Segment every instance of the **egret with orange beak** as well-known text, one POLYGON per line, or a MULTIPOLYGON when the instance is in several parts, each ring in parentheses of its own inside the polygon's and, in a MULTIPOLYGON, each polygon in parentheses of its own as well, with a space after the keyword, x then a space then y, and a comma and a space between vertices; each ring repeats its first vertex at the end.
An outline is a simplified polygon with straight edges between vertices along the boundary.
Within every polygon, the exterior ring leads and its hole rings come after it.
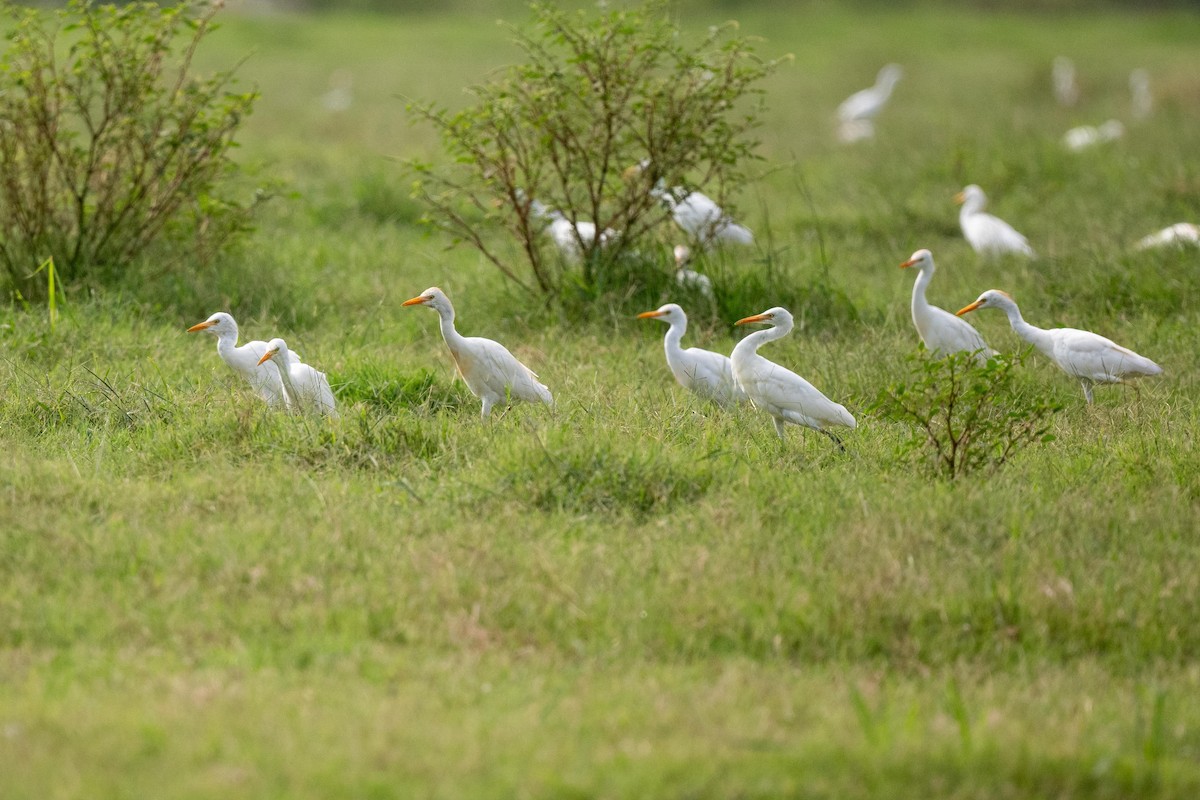
POLYGON ((1087 403, 1093 403, 1093 386, 1098 383, 1122 383, 1131 378, 1156 375, 1162 373, 1162 368, 1154 362, 1095 333, 1071 328, 1042 329, 1025 322, 1015 301, 1009 294, 1000 290, 987 290, 976 301, 956 312, 960 316, 980 308, 998 308, 1006 313, 1013 331, 1024 340, 1032 345, 1063 371, 1081 382, 1087 403))
POLYGON ((856 420, 845 407, 830 400, 801 376, 758 355, 757 350, 763 344, 785 337, 793 328, 793 317, 785 308, 776 307, 759 314, 741 319, 736 324, 766 323, 772 327, 748 335, 735 346, 731 358, 734 376, 753 406, 771 415, 780 439, 785 439, 784 423, 790 423, 811 428, 829 437, 843 452, 845 448, 838 436, 827 430, 831 427, 856 428, 856 420))
POLYGON ((685 388, 703 398, 713 401, 722 406, 728 406, 745 399, 745 395, 734 381, 731 360, 722 354, 695 347, 685 349, 681 348, 681 340, 687 329, 687 315, 678 304, 669 303, 656 310, 637 314, 637 319, 657 319, 669 325, 664 342, 667 364, 678 383, 685 388))
POLYGON ((458 370, 472 393, 482 401, 482 417, 486 420, 495 404, 516 400, 539 402, 552 407, 554 399, 547 387, 540 383, 536 374, 523 364, 500 343, 482 337, 464 337, 454 328, 455 312, 448 298, 442 290, 432 286, 419 295, 404 302, 403 306, 423 305, 436 311, 440 318, 441 332, 458 370))
POLYGON ((326 416, 337 418, 335 397, 325 374, 293 357, 283 338, 273 338, 267 345, 267 350, 257 362, 261 365, 273 359, 277 364, 282 382, 289 401, 289 406, 293 411, 304 412, 314 411, 326 416))
POLYGON ((225 363, 249 382, 256 394, 272 406, 286 405, 287 399, 279 372, 275 364, 261 364, 260 360, 267 350, 267 343, 258 339, 237 347, 238 327, 233 317, 226 312, 217 312, 204 321, 189 328, 188 333, 205 332, 217 337, 217 352, 225 363))

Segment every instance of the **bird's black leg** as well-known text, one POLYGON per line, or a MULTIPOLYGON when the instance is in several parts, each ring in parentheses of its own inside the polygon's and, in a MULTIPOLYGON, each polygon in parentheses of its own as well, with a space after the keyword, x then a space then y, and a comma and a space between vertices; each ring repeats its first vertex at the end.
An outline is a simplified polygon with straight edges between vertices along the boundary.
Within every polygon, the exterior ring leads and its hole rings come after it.
POLYGON ((846 448, 841 440, 837 435, 825 430, 818 431, 831 439, 841 453, 847 453, 846 448))

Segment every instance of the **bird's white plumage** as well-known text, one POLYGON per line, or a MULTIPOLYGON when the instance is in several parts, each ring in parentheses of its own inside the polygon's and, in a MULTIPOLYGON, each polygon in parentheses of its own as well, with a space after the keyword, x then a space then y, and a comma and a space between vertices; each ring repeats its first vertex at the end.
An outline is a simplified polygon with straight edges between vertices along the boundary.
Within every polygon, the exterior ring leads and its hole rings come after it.
POLYGON ((1153 97, 1150 87, 1150 77, 1148 71, 1142 68, 1132 70, 1129 81, 1131 94, 1131 114, 1135 120, 1143 120, 1149 116, 1153 109, 1153 97))
POLYGON ((1005 221, 983 211, 987 203, 987 197, 979 186, 972 184, 966 187, 956 196, 956 200, 962 204, 959 217, 961 227, 964 237, 976 252, 986 256, 995 256, 1013 254, 1034 257, 1035 253, 1026 238, 1005 221))
POLYGON ((929 351, 935 355, 942 355, 965 351, 977 353, 977 359, 984 360, 995 352, 989 347, 975 328, 961 318, 939 307, 931 305, 926 298, 926 292, 936 268, 930 250, 923 249, 914 252, 909 260, 901 264, 902 268, 917 267, 918 274, 914 284, 911 303, 911 315, 919 336, 929 351))
POLYGON ((699 396, 726 406, 745 399, 745 395, 735 382, 730 359, 722 354, 695 347, 685 349, 681 347, 681 341, 687 330, 687 315, 678 304, 669 303, 655 310, 637 315, 642 319, 657 319, 670 325, 663 340, 667 364, 678 383, 699 396))
POLYGON ((1065 373, 1081 381, 1087 403, 1093 400, 1092 387, 1098 383, 1120 383, 1132 378, 1159 375, 1163 369, 1151 360, 1092 332, 1070 328, 1041 329, 1025 322, 1015 301, 1011 296, 1001 290, 987 290, 976 301, 956 312, 960 315, 982 308, 997 308, 1005 312, 1014 332, 1048 358, 1065 373))
POLYGON ((839 139, 844 142, 851 142, 869 138, 874 135, 874 119, 886 105, 896 84, 904 74, 900 66, 895 64, 888 64, 880 70, 874 85, 853 94, 840 104, 837 111, 839 123, 839 139))
POLYGON ((690 238, 705 249, 722 244, 754 245, 754 235, 749 229, 733 221, 715 201, 699 191, 689 191, 681 186, 669 191, 661 182, 650 190, 654 196, 667 204, 675 222, 690 238))
MULTIPOLYGON (((578 263, 582 258, 584 251, 596 241, 597 227, 594 222, 583 220, 572 222, 559 210, 548 208, 538 200, 531 200, 530 209, 533 216, 547 224, 546 231, 565 260, 571 263, 578 263)), ((618 235, 616 231, 607 228, 600 233, 599 246, 604 247, 618 235)))
POLYGON ((458 333, 454 324, 455 312, 447 296, 438 287, 432 287, 402 304, 406 306, 421 304, 434 309, 439 315, 442 334, 458 370, 472 393, 482 401, 482 417, 487 418, 496 403, 506 403, 509 399, 553 405, 553 398, 547 387, 539 382, 537 374, 523 364, 499 342, 480 337, 465 337, 458 333))
POLYGON ((786 309, 775 307, 757 315, 740 320, 737 324, 766 323, 770 328, 752 333, 736 345, 731 356, 734 377, 754 407, 771 415, 774 420, 777 433, 783 439, 785 422, 804 426, 823 432, 837 440, 827 429, 833 427, 856 428, 856 420, 845 407, 832 401, 799 375, 757 354, 758 348, 765 343, 782 338, 790 332, 794 323, 792 315, 786 309))
POLYGON ((1063 137, 1063 143, 1066 148, 1076 152, 1081 151, 1105 142, 1113 141, 1122 137, 1125 131, 1123 124, 1119 120, 1111 119, 1098 126, 1083 125, 1068 130, 1063 137))
POLYGON ((691 269, 687 266, 691 258, 691 250, 685 245, 680 244, 674 247, 673 252, 676 265, 675 281, 678 285, 687 289, 694 289, 711 301, 715 299, 711 278, 706 275, 691 269))
POLYGON ((272 406, 286 405, 287 399, 279 372, 275 364, 260 364, 260 360, 268 348, 267 343, 260 340, 253 340, 238 347, 237 342, 239 332, 237 323, 229 313, 218 312, 211 315, 208 319, 189 328, 188 332, 205 332, 217 337, 217 351, 222 360, 233 370, 244 377, 257 395, 272 406))
POLYGON ((335 397, 325 374, 295 357, 281 338, 273 338, 267 345, 265 353, 260 357, 260 363, 265 365, 268 360, 277 364, 281 380, 288 399, 288 406, 294 411, 303 413, 314 412, 327 416, 337 417, 335 397))
POLYGON ((1079 91, 1076 79, 1076 70, 1072 60, 1064 56, 1054 58, 1052 69, 1052 82, 1054 93, 1059 104, 1065 106, 1074 106, 1079 98, 1079 91))
POLYGON ((1179 247, 1200 245, 1200 225, 1189 223, 1177 223, 1140 239, 1135 246, 1138 250, 1167 247, 1179 247))

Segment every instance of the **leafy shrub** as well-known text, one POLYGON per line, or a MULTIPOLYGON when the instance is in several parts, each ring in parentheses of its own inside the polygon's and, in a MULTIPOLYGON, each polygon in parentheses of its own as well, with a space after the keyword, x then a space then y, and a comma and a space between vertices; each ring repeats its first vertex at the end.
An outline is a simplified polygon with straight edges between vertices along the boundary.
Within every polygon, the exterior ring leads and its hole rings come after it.
POLYGON ((934 359, 923 350, 908 357, 909 368, 907 380, 894 383, 882 390, 873 408, 888 418, 912 425, 912 433, 904 448, 911 453, 923 451, 929 456, 924 460, 932 472, 951 479, 981 468, 999 468, 1026 444, 1052 441, 1054 437, 1049 431, 1053 414, 1061 410, 1061 405, 1023 391, 1016 385, 1014 371, 1022 362, 1023 358, 999 353, 980 365, 973 354, 962 352, 934 359))
POLYGON ((198 248, 212 253, 245 227, 249 210, 221 188, 235 168, 228 154, 240 123, 251 112, 256 94, 232 92, 232 71, 202 78, 193 75, 192 60, 221 4, 204 5, 188 0, 171 8, 148 3, 98 6, 86 0, 72 0, 62 9, 47 13, 3 0, 3 8, 14 21, 0 64, 0 260, 11 288, 24 294, 41 295, 42 287, 26 278, 35 266, 52 256, 62 278, 68 282, 88 272, 116 271, 158 239, 192 239, 198 248))
POLYGON ((533 29, 514 33, 527 58, 487 84, 473 88, 476 104, 455 114, 430 104, 413 104, 409 109, 439 130, 451 162, 443 167, 410 161, 419 178, 414 191, 431 209, 430 222, 476 248, 508 277, 532 292, 554 295, 571 282, 591 287, 607 265, 638 249, 649 232, 666 220, 667 210, 649 192, 660 181, 666 186, 702 186, 723 205, 727 187, 743 182, 743 164, 752 157, 755 143, 748 135, 758 124, 763 102, 757 85, 778 63, 757 59, 747 39, 736 37, 733 24, 711 28, 700 42, 691 42, 676 28, 667 2, 653 0, 632 9, 568 12, 551 3, 532 3, 533 29), (578 242, 579 258, 569 259, 546 253, 545 216, 537 212, 534 200, 574 221, 588 221, 620 233, 601 248, 599 239, 578 242), (487 232, 497 228, 507 232, 502 241, 516 242, 527 268, 525 276, 487 232), (636 175, 627 168, 644 163, 636 175))

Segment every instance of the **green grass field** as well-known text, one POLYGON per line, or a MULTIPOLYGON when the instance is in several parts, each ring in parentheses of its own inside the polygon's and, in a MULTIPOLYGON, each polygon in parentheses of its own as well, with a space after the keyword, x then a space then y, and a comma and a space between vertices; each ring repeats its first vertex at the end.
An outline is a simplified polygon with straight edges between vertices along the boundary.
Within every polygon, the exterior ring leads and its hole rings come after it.
MULTIPOLYGON (((285 184, 241 253, 204 265, 132 264, 126 290, 74 288, 53 331, 44 308, 0 308, 0 798, 781 797, 874 798, 1193 797, 1200 795, 1200 253, 1132 253, 1131 242, 1170 223, 1200 219, 1200 15, 1175 13, 1003 14, 938 6, 855 12, 818 4, 807 10, 733 5, 679 13, 686 31, 736 16, 766 55, 796 54, 770 82, 760 177, 735 199, 764 246, 703 265, 721 282, 771 267, 777 289, 727 313, 740 317, 797 298, 798 331, 761 354, 795 369, 859 417, 842 456, 821 436, 794 428, 782 447, 765 415, 707 407, 674 384, 662 360, 662 325, 631 319, 640 306, 615 302, 582 321, 563 318, 509 286, 478 256, 420 228, 396 157, 437 155, 433 134, 407 122, 402 96, 464 102, 463 88, 515 54, 491 16, 228 17, 202 58, 212 67, 252 54, 239 73, 263 95, 242 136, 241 160, 285 184), (913 277, 896 266, 918 247, 932 248, 940 268, 929 299, 955 310, 989 287, 1012 291, 1031 323, 1091 328, 1160 362, 1166 373, 1132 388, 1102 386, 1088 408, 1077 384, 1035 356, 1022 368, 1029 386, 1062 402, 1051 443, 1030 448, 1001 470, 938 482, 896 451, 907 431, 866 410, 918 343, 907 312, 913 277), (212 339, 183 332, 218 309, 233 312, 246 339, 280 336, 333 380, 343 408, 336 425, 269 412, 218 359, 212 339), (477 402, 454 376, 432 312, 399 304, 435 283, 455 301, 462 333, 497 338, 540 373, 559 401, 555 412, 523 405, 483 425, 477 402), (975 181, 1043 256, 1032 263, 981 263, 960 237, 952 194, 975 181), (849 148, 834 143, 832 109, 891 60, 907 69, 872 142, 849 148), (1069 126, 1125 119, 1125 140, 1072 155, 1058 141, 1069 126), (1059 109, 1050 93, 1050 61, 1061 53, 1075 58, 1084 96, 1076 109, 1059 109), (1150 120, 1129 120, 1128 72, 1148 68, 1158 104, 1150 120), (354 106, 332 115, 318 103, 335 69, 354 74, 354 106)), ((723 316, 697 319, 686 342, 728 352, 739 334, 723 316)), ((1001 314, 980 311, 973 321, 995 348, 1019 349, 1001 314)))

